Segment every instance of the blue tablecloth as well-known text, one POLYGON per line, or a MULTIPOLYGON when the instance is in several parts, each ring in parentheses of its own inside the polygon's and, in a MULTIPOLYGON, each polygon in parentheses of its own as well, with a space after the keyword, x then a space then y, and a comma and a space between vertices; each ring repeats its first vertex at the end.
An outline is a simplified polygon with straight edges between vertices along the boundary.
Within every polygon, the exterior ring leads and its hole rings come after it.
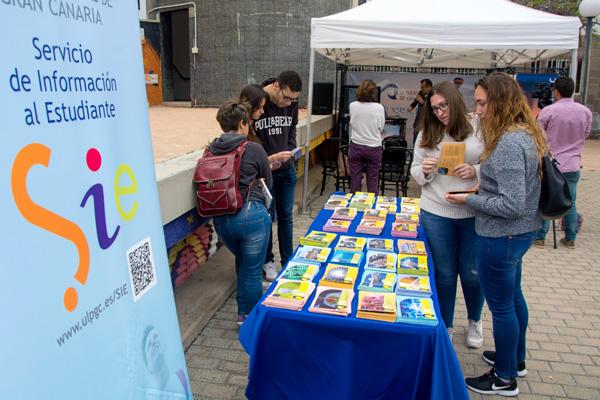
MULTIPOLYGON (((440 315, 433 279, 433 263, 428 256, 434 303, 439 321, 437 326, 423 326, 356 319, 357 294, 352 304, 353 312, 349 317, 332 316, 308 312, 314 292, 301 312, 266 307, 260 304, 254 309, 240 329, 240 342, 250 356, 249 379, 246 394, 249 399, 264 400, 288 399, 301 400, 334 399, 354 399, 358 400, 375 399, 439 399, 448 400, 469 398, 457 358, 440 315)), ((308 230, 320 230, 332 214, 331 210, 321 210, 308 230)), ((340 235, 375 237, 368 235, 356 234, 355 230, 362 216, 359 211, 348 232, 340 235)), ((386 226, 380 238, 391 238, 391 226, 395 215, 388 215, 386 226)), ((317 284, 325 269, 325 263, 313 281, 317 284)), ((424 240, 424 234, 420 229, 418 240, 424 240)), ((274 289, 274 283, 264 296, 274 289)))

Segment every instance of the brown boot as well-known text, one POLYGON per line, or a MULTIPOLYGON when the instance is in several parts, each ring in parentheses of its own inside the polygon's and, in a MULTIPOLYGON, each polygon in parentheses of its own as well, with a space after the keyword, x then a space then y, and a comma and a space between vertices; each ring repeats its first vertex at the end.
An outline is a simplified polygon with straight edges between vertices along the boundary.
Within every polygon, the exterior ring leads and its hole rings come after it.
POLYGON ((573 240, 568 240, 565 238, 560 239, 560 241, 563 245, 569 249, 575 249, 575 241, 573 240))

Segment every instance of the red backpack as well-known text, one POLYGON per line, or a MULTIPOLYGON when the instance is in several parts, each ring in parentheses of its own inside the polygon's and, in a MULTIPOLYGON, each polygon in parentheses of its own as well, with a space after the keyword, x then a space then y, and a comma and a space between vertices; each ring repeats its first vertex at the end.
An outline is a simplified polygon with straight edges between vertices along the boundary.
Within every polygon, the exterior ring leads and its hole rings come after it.
POLYGON ((239 176, 242 156, 248 142, 244 140, 236 149, 229 153, 221 155, 213 155, 206 147, 203 157, 198 160, 194 176, 193 181, 197 186, 196 194, 197 210, 200 215, 206 217, 218 216, 228 214, 234 214, 242 207, 243 199, 238 186, 239 176))

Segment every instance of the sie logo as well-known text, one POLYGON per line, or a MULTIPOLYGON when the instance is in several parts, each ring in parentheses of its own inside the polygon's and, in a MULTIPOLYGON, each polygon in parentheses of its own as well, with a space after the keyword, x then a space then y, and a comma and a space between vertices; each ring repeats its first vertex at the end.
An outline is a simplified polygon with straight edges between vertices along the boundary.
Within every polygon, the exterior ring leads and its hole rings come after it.
MULTIPOLYGON (((30 223, 65 239, 73 243, 77 250, 79 261, 74 277, 82 286, 86 284, 90 266, 90 253, 87 239, 79 226, 73 222, 43 207, 32 200, 27 191, 27 177, 32 167, 39 164, 49 168, 51 149, 41 143, 32 143, 21 149, 15 158, 11 174, 11 187, 15 203, 22 216, 30 223)), ((79 206, 86 207, 91 198, 93 205, 97 238, 100 248, 107 249, 115 242, 120 230, 119 224, 113 228, 109 234, 106 217, 106 204, 104 196, 104 188, 100 182, 91 186, 84 195, 79 206)), ((121 203, 121 196, 134 194, 138 191, 136 179, 132 169, 126 164, 122 164, 115 170, 114 181, 114 203, 121 217, 125 222, 134 219, 140 204, 135 200, 129 210, 125 210, 121 203), (126 175, 131 183, 127 186, 120 186, 122 175, 126 175)), ((90 148, 86 155, 86 163, 89 170, 94 173, 100 169, 102 162, 101 154, 96 148, 90 148)), ((76 309, 78 302, 77 290, 73 287, 68 287, 65 291, 63 301, 65 309, 70 312, 76 309)))

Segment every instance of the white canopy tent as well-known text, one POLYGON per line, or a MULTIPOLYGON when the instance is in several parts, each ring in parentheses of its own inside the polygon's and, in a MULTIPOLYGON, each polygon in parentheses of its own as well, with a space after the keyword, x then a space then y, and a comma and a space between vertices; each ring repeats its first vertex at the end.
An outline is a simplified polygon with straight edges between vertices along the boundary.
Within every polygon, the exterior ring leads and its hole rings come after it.
MULTIPOLYGON (((338 63, 349 65, 363 65, 421 67, 475 68, 498 68, 518 65, 571 52, 571 65, 577 65, 577 51, 579 40, 580 20, 576 17, 565 17, 539 11, 504 0, 374 0, 355 8, 336 14, 311 20, 311 44, 308 103, 308 121, 311 121, 313 89, 315 50, 338 63)), ((307 198, 308 158, 311 126, 308 122, 302 204, 304 212, 307 198)), ((576 68, 571 68, 571 77, 576 80, 576 68)))

